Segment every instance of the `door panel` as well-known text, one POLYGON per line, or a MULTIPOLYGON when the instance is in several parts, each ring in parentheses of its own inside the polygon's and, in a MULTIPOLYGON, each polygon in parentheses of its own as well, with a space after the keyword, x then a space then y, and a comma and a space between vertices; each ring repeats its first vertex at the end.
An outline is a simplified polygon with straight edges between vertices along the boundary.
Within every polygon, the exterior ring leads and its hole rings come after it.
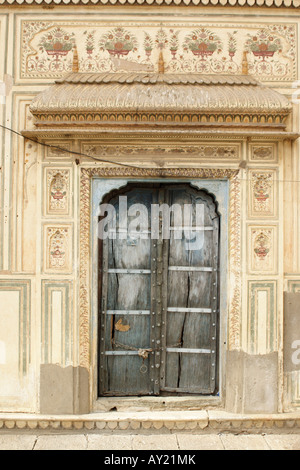
MULTIPOLYGON (((211 394, 216 391, 218 284, 219 220, 213 199, 204 192, 193 189, 187 185, 157 185, 150 188, 137 188, 126 191, 128 209, 140 202, 148 209, 148 227, 142 227, 146 231, 151 229, 151 203, 177 205, 183 214, 184 205, 189 204, 192 209, 187 219, 183 220, 185 228, 196 230, 200 243, 192 250, 188 233, 180 232, 182 237, 178 240, 178 220, 171 211, 169 219, 171 237, 163 239, 165 220, 160 216, 159 235, 158 241, 149 237, 135 239, 131 237, 111 239, 102 241, 102 265, 100 332, 100 395, 141 395, 165 393, 192 393, 211 394), (201 220, 196 220, 196 207, 200 203, 203 210, 201 220)), ((116 209, 117 232, 125 225, 119 210, 119 199, 116 197, 110 201, 116 209)), ((129 223, 134 220, 134 214, 127 218, 129 223)))
MULTIPOLYGON (((151 315, 151 239, 134 239, 133 237, 119 238, 120 230, 124 226, 119 208, 119 201, 117 197, 110 202, 116 209, 116 238, 103 240, 103 260, 107 259, 107 270, 103 269, 102 293, 102 314, 101 323, 105 327, 101 329, 100 352, 100 359, 102 367, 100 371, 100 394, 121 395, 149 394, 152 390, 150 378, 150 359, 146 352, 144 357, 139 356, 139 349, 150 349, 151 315)), ((126 193, 128 209, 134 204, 142 202, 149 211, 149 224, 150 222, 150 208, 153 196, 152 191, 139 190, 126 193)), ((129 216, 129 223, 134 218, 129 216)))
POLYGON ((210 386, 210 366, 209 362, 205 356, 200 354, 182 353, 168 353, 166 368, 166 382, 167 386, 163 388, 165 391, 173 392, 175 390, 181 393, 191 394, 194 393, 206 394, 210 386), (202 383, 203 389, 198 385, 202 383))
MULTIPOLYGON (((193 210, 190 215, 190 219, 184 221, 185 227, 199 227, 195 231, 199 233, 199 244, 197 249, 190 249, 191 245, 185 234, 179 239, 172 235, 167 243, 168 257, 168 265, 164 267, 168 271, 166 288, 167 292, 167 301, 165 319, 165 333, 166 340, 164 357, 165 361, 165 378, 162 385, 162 390, 177 392, 202 393, 213 393, 215 389, 216 331, 217 295, 218 228, 218 219, 212 199, 206 194, 189 189, 169 189, 169 204, 193 204, 193 210), (203 209, 200 225, 196 219, 195 208, 197 204, 201 204, 203 209)), ((171 225, 174 225, 174 218, 171 217, 171 225)), ((174 229, 171 234, 175 233, 174 229)))

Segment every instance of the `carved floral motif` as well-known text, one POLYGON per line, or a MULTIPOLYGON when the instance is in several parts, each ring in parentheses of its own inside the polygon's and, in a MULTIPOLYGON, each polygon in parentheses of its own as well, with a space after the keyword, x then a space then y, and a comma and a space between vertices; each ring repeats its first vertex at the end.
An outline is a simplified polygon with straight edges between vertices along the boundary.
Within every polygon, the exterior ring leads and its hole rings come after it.
POLYGON ((251 159, 254 160, 271 160, 274 158, 273 153, 273 146, 269 145, 271 146, 253 146, 252 150, 251 159))
POLYGON ((149 144, 146 148, 138 145, 117 145, 83 144, 82 150, 84 154, 87 154, 93 156, 110 156, 135 155, 140 156, 141 154, 154 156, 157 155, 196 155, 198 158, 219 160, 238 160, 240 157, 240 149, 238 144, 226 145, 187 145, 181 146, 179 145, 173 146, 153 145, 149 144))

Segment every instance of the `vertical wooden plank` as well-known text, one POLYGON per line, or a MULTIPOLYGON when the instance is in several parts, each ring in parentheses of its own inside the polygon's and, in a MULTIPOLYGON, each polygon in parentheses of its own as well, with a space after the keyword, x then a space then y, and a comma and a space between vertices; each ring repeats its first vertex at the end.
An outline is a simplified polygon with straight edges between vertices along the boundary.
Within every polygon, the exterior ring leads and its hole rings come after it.
POLYGON ((211 317, 211 342, 210 385, 210 390, 212 394, 218 386, 217 380, 217 372, 218 368, 217 359, 217 350, 218 346, 217 341, 218 334, 217 333, 218 325, 219 303, 219 292, 218 288, 219 272, 218 273, 219 267, 219 218, 216 217, 213 221, 213 253, 212 266, 213 270, 212 274, 211 295, 211 306, 212 310, 211 317))
POLYGON ((100 346, 99 350, 100 354, 99 367, 100 365, 99 382, 99 391, 101 395, 106 392, 108 388, 108 380, 107 361, 105 355, 105 351, 106 323, 105 319, 107 307, 108 272, 108 240, 106 239, 101 242, 102 250, 102 266, 100 263, 100 270, 99 274, 101 285, 101 293, 100 318, 100 346))
MULTIPOLYGON (((156 341, 154 368, 155 372, 154 383, 154 393, 159 395, 160 389, 161 360, 162 354, 162 346, 164 339, 164 333, 162 333, 162 329, 163 287, 163 249, 162 226, 162 217, 160 213, 159 218, 159 238, 157 241, 157 262, 156 285, 156 304, 155 325, 153 325, 155 329, 156 337, 155 341, 156 341)), ((159 206, 165 203, 165 189, 163 188, 158 190, 157 198, 159 206)))
MULTIPOLYGON (((157 318, 158 294, 157 290, 158 262, 158 240, 151 238, 151 330, 150 334, 151 348, 152 349, 150 363, 151 373, 150 377, 151 385, 151 393, 158 395, 160 390, 158 378, 158 374, 159 372, 156 366, 157 350, 157 345, 156 340, 161 337, 157 329, 157 318)), ((154 189, 152 196, 152 204, 158 204, 158 191, 154 189)))
MULTIPOLYGON (((151 238, 144 239, 139 237, 135 239, 132 233, 124 237, 120 236, 120 229, 124 227, 124 218, 127 214, 121 214, 119 204, 119 197, 117 196, 109 202, 114 205, 116 212, 116 233, 115 238, 109 239, 102 244, 107 253, 107 273, 106 280, 103 285, 103 294, 106 298, 104 308, 105 321, 104 350, 106 369, 106 386, 104 394, 123 395, 152 394, 153 390, 150 379, 153 369, 150 365, 153 361, 150 352, 150 332, 155 321, 151 319, 152 294, 151 281, 151 271, 152 267, 151 254, 151 238), (145 312, 140 315, 139 311, 145 312)), ((149 209, 152 201, 152 191, 136 189, 126 192, 128 209, 134 208, 133 204, 142 203, 149 209)), ((134 210, 128 213, 128 224, 135 220, 134 210)))
MULTIPOLYGON (((167 318, 168 296, 168 267, 169 263, 168 259, 169 255, 169 239, 162 239, 162 263, 161 267, 162 273, 162 297, 161 332, 161 358, 160 381, 160 388, 164 389, 166 381, 166 358, 167 356, 166 351, 167 329, 167 318)), ((164 201, 166 204, 170 204, 170 196, 169 191, 166 191, 164 197, 164 201)))
POLYGON ((209 229, 204 231, 204 246, 200 249, 187 251, 185 233, 180 240, 176 240, 172 231, 169 246, 169 266, 174 268, 168 272, 168 307, 172 307, 172 311, 166 313, 166 345, 167 349, 179 348, 178 352, 167 352, 164 388, 168 391, 181 391, 191 393, 211 393, 215 390, 216 344, 217 336, 216 328, 217 308, 218 300, 216 291, 217 287, 218 245, 218 219, 213 202, 207 194, 191 190, 177 189, 179 190, 171 190, 170 204, 193 204, 193 220, 188 221, 188 225, 195 226, 195 204, 199 203, 204 204, 204 225, 209 229), (184 311, 191 308, 209 309, 209 313, 184 311), (209 351, 204 353, 192 353, 193 349, 209 351), (192 268, 209 268, 209 270, 201 272, 192 268), (180 347, 190 351, 180 353, 180 347), (182 309, 176 313, 176 307, 182 309), (179 269, 184 266, 184 270, 179 269))

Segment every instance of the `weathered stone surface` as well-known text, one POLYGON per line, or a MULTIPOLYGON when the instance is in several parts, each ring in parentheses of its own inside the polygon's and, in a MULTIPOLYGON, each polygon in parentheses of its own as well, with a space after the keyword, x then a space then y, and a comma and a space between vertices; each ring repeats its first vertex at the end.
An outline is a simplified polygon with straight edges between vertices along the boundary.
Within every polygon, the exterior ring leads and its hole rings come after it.
POLYGON ((233 413, 240 413, 242 410, 243 392, 242 388, 243 366, 243 353, 234 350, 234 351, 227 351, 226 372, 226 379, 227 383, 230 383, 230 386, 226 392, 226 410, 227 410, 233 413))
POLYGON ((283 340, 284 347, 284 368, 285 372, 300 371, 299 356, 298 352, 300 347, 300 315, 298 314, 300 310, 300 293, 288 292, 284 292, 284 342, 283 340))
POLYGON ((278 356, 276 352, 263 355, 251 355, 241 351, 230 351, 227 358, 226 378, 230 386, 227 391, 226 400, 226 409, 234 413, 276 413, 278 410, 278 356))
POLYGON ((245 360, 245 379, 244 402, 243 413, 276 413, 278 410, 278 354, 275 352, 264 355, 246 355, 245 360))
POLYGON ((224 447, 220 438, 218 434, 200 435, 182 434, 178 434, 177 438, 180 450, 224 450, 224 447))
POLYGON ((120 435, 114 434, 113 436, 109 435, 89 434, 87 436, 87 450, 131 450, 132 446, 131 442, 132 438, 130 435, 120 435))
POLYGON ((263 437, 259 435, 242 435, 224 434, 220 434, 220 438, 224 446, 225 450, 269 450, 269 447, 263 437))
POLYGON ((266 441, 272 450, 300 450, 300 435, 293 435, 289 434, 285 435, 277 435, 273 434, 275 435, 266 435, 265 438, 266 441))
POLYGON ((41 434, 37 431, 36 433, 32 434, 9 431, 0 433, 0 450, 105 450, 201 450, 300 450, 300 434, 288 434, 284 432, 280 434, 246 434, 220 433, 214 432, 208 433, 194 434, 178 432, 177 434, 149 434, 151 433, 133 435, 127 432, 123 433, 113 432, 109 434, 103 434, 92 432, 70 433, 66 434, 63 432, 59 434, 41 434))
POLYGON ((86 450, 87 446, 87 440, 85 435, 79 435, 71 434, 67 435, 62 433, 61 435, 42 435, 38 437, 34 450, 86 450))
POLYGON ((4 435, 0 435, 0 450, 32 450, 37 437, 34 435, 25 435, 11 434, 8 434, 4 435))
POLYGON ((132 446, 133 450, 178 450, 177 440, 176 439, 176 435, 138 435, 132 437, 132 446))
POLYGON ((40 374, 40 412, 46 414, 61 414, 84 413, 88 413, 89 409, 88 372, 82 367, 63 367, 53 364, 42 364, 40 374))

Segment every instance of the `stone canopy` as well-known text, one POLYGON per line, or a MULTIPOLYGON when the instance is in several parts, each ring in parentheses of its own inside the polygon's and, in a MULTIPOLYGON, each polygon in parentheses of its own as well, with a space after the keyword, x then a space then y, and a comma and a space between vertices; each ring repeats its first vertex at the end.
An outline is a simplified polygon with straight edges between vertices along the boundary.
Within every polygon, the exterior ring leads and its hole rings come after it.
POLYGON ((284 130, 292 107, 288 99, 274 90, 263 85, 248 75, 224 75, 216 76, 197 74, 141 73, 88 73, 72 72, 65 77, 56 81, 53 85, 38 95, 32 102, 30 109, 35 118, 35 127, 44 129, 93 128, 109 127, 118 128, 150 128, 154 126, 168 128, 237 128, 266 128, 270 130, 284 130))

